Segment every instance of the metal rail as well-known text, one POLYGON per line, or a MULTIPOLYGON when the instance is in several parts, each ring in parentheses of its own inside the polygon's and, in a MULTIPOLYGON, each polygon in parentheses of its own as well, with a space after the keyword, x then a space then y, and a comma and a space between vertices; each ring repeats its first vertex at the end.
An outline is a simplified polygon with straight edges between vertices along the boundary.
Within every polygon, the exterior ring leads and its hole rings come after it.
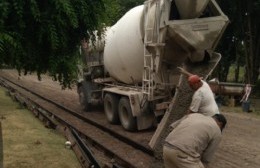
POLYGON ((91 163, 91 168, 99 168, 101 167, 98 162, 96 158, 94 156, 89 147, 84 143, 82 139, 78 134, 78 133, 75 129, 71 128, 70 131, 71 129, 72 134, 74 137, 79 147, 80 145, 80 149, 82 149, 82 153, 88 156, 85 157, 89 158, 89 159, 91 163))
POLYGON ((20 85, 15 83, 8 79, 3 77, 0 77, 3 79, 31 93, 50 103, 55 105, 56 106, 82 120, 106 132, 107 132, 120 140, 150 155, 151 156, 153 156, 154 153, 153 153, 152 149, 146 147, 141 144, 140 144, 125 137, 110 129, 103 126, 96 122, 84 117, 85 116, 83 116, 72 110, 67 108, 62 105, 58 104, 58 103, 48 99, 26 88, 20 85))
MULTIPOLYGON (((27 99, 20 94, 19 91, 17 94, 17 90, 9 85, 0 78, 0 83, 6 88, 10 90, 10 96, 14 99, 18 101, 22 106, 26 106, 29 110, 31 110, 36 117, 44 123, 45 127, 55 129, 61 124, 55 121, 55 119, 49 116, 49 112, 40 107, 40 105, 34 102, 31 102, 31 100, 27 99)), ((77 144, 73 145, 73 149, 80 163, 83 168, 88 168, 90 164, 91 165, 92 162, 85 162, 88 161, 93 161, 87 157, 89 157, 89 155, 86 155, 85 152, 86 152, 79 143, 75 143, 77 144)), ((73 139, 66 133, 66 129, 60 129, 60 131, 65 134, 66 134, 67 138, 72 142, 76 142, 75 138, 73 139)), ((96 167, 94 168, 98 168, 100 167, 96 167)))
POLYGON ((110 129, 103 126, 98 123, 91 120, 79 114, 75 111, 63 106, 63 105, 58 104, 58 103, 48 99, 18 84, 6 78, 2 77, 1 78, 25 90, 29 92, 34 95, 35 95, 48 102, 55 105, 56 106, 78 118, 106 132, 107 132, 120 140, 144 152, 145 153, 150 154, 148 155, 153 156, 154 152, 153 154, 153 150, 143 146, 143 145, 129 139, 117 133, 110 129))
MULTIPOLYGON (((153 155, 153 152, 145 147, 137 143, 126 138, 121 135, 116 133, 109 129, 101 126, 101 125, 86 118, 78 114, 72 110, 68 109, 65 107, 57 103, 45 98, 42 96, 18 84, 17 84, 6 78, 2 77, 0 81, 4 82, 5 81, 9 82, 14 85, 30 93, 31 94, 36 96, 48 102, 49 103, 54 104, 56 107, 61 109, 84 121, 102 130, 103 131, 107 132, 115 137, 139 150, 144 151, 142 152, 146 153, 151 156, 153 155)), ((122 162, 123 164, 124 165, 131 165, 131 163, 125 158, 121 158, 112 152, 104 146, 103 147, 101 143, 97 146, 104 148, 106 152, 106 153, 110 153, 114 156, 119 158, 121 164, 122 162)), ((93 156, 91 157, 90 153, 86 153, 82 155, 87 155, 89 159, 83 159, 83 163, 87 160, 91 161, 90 165, 95 165, 93 166, 98 167, 98 162, 96 161, 95 160, 93 156)), ((37 109, 39 110, 35 110, 35 108, 33 108, 35 113, 43 115, 44 114, 46 110, 39 108, 37 109)), ((82 146, 79 149, 85 152, 87 151, 87 147, 83 145, 83 141, 80 141, 78 146, 82 146)), ((52 123, 51 125, 56 125, 52 122, 51 117, 46 116, 42 118, 48 119, 48 123, 52 123)), ((120 164, 119 164, 115 162, 112 166, 115 167, 120 167, 120 164)), ((66 124, 64 125, 68 125, 70 124, 65 121, 61 121, 66 124)), ((79 140, 78 136, 74 138, 78 140, 79 140)), ((73 128, 71 129, 77 129, 72 126, 69 126, 73 128)), ((60 119, 58 120, 63 120, 56 116, 55 117, 60 119)), ((36 106, 41 106, 37 104, 36 102, 36 106)), ((13 87, 11 90, 15 90, 13 87)), ((74 135, 76 135, 75 133, 74 131, 74 135)), ((7 86, 6 82, 5 85, 7 86)), ((49 113, 51 112, 46 111, 49 113)), ((86 136, 88 135, 83 135, 86 136)))

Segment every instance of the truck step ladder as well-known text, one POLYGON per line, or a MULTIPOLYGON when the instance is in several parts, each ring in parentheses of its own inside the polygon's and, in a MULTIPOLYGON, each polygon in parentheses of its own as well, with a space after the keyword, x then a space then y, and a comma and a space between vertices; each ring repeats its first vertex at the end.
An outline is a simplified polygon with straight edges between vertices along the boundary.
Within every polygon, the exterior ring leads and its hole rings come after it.
POLYGON ((154 59, 156 55, 156 53, 152 52, 147 49, 148 47, 153 48, 155 48, 155 52, 157 50, 156 47, 160 46, 159 43, 159 23, 157 19, 159 19, 159 2, 161 1, 155 0, 150 0, 145 2, 145 25, 144 46, 144 64, 143 71, 142 88, 142 92, 147 99, 149 100, 153 100, 154 98, 154 77, 156 68, 155 65, 154 59), (152 11, 155 6, 155 11, 153 14, 152 11), (155 18, 156 19, 151 19, 151 18, 155 18))

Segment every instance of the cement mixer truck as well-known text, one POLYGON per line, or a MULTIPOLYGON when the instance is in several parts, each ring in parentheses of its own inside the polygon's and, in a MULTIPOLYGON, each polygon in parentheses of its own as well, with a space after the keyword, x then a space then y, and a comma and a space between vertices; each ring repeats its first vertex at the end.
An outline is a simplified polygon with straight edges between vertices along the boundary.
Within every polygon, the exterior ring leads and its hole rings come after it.
POLYGON ((155 125, 168 107, 169 103, 173 97, 180 76, 177 67, 182 65, 184 61, 188 60, 193 63, 204 62, 214 59, 219 60, 220 54, 214 52, 214 51, 228 23, 228 18, 223 13, 215 0, 149 0, 144 2, 144 5, 138 6, 129 11, 113 26, 107 29, 102 38, 94 42, 88 41, 87 45, 83 46, 85 67, 78 83, 78 91, 80 103, 87 112, 92 107, 101 103, 104 105, 104 111, 109 122, 113 124, 121 123, 124 129, 131 131, 146 129, 155 125))

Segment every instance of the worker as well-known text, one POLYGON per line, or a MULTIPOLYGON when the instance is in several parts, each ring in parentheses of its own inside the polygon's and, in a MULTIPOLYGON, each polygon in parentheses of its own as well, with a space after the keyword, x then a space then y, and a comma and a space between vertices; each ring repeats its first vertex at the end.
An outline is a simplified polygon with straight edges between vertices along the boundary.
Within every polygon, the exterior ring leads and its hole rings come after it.
POLYGON ((252 89, 251 84, 246 84, 244 90, 244 94, 241 100, 239 101, 242 102, 247 102, 248 100, 248 98, 250 94, 252 89))
POLYGON ((163 149, 163 156, 165 168, 202 168, 207 167, 208 163, 212 160, 212 157, 216 149, 220 142, 221 138, 221 133, 225 126, 227 122, 225 118, 222 114, 216 114, 211 117, 198 113, 191 113, 193 114, 186 115, 181 119, 171 125, 173 129, 167 137, 166 136, 165 143, 163 149))
POLYGON ((252 89, 251 84, 246 84, 244 90, 244 94, 241 100, 239 101, 242 102, 242 108, 244 112, 251 112, 250 107, 250 101, 248 99, 252 89))
POLYGON ((192 99, 188 112, 187 111, 188 114, 193 113, 201 113, 207 116, 212 116, 216 114, 219 114, 219 109, 214 97, 214 95, 211 89, 208 84, 204 81, 203 82, 202 78, 197 75, 192 74, 182 68, 178 67, 182 73, 188 76, 188 82, 191 89, 195 91, 193 96, 192 99))

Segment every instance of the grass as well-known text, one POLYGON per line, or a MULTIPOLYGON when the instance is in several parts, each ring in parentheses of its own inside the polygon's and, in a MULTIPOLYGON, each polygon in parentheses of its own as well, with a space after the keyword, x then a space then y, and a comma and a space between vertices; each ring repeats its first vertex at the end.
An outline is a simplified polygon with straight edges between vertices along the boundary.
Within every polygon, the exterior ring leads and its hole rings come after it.
POLYGON ((50 168, 81 168, 80 164, 72 150, 65 148, 64 144, 66 140, 63 136, 59 134, 54 130, 45 128, 41 122, 36 118, 34 116, 31 112, 26 109, 22 109, 17 102, 13 102, 11 98, 5 95, 6 90, 0 87, 0 120, 2 127, 3 153, 3 166, 7 168, 50 168))
MULTIPOLYGON (((229 72, 227 77, 227 81, 231 82, 235 81, 235 70, 236 66, 235 68, 236 65, 231 65, 229 69, 229 72)), ((238 81, 241 82, 245 81, 244 80, 244 71, 245 71, 244 67, 240 67, 239 70, 240 74, 239 72, 239 77, 238 81)))

